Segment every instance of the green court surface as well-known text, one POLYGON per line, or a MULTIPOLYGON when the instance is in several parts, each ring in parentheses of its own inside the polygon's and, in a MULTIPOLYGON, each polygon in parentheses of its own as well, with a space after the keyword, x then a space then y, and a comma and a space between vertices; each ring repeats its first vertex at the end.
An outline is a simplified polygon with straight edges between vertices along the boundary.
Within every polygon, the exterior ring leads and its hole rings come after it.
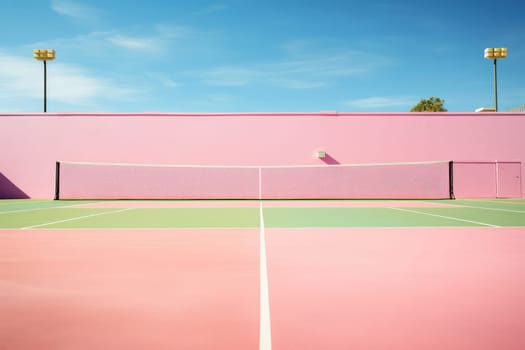
POLYGON ((299 228, 310 227, 314 228, 361 227, 452 227, 469 226, 476 227, 525 226, 525 200, 521 199, 511 200, 453 200, 431 201, 406 201, 410 206, 399 205, 400 201, 339 201, 340 207, 327 206, 334 201, 309 201, 309 206, 304 208, 303 201, 287 201, 285 206, 275 207, 271 205, 277 201, 232 201, 224 202, 224 207, 206 207, 209 202, 173 201, 162 201, 163 208, 151 207, 156 201, 140 201, 138 206, 128 206, 128 201, 111 201, 115 206, 110 208, 101 206, 109 201, 61 201, 39 200, 0 200, 0 229, 133 229, 150 228, 154 229, 171 228, 256 228, 261 226, 260 205, 263 209, 264 226, 268 228, 299 228), (184 207, 185 203, 192 203, 192 207, 184 207), (169 207, 170 203, 177 204, 177 207, 169 207), (432 207, 428 204, 437 204, 442 206, 432 207), (140 203, 144 203, 144 207, 140 207, 140 203), (84 207, 87 203, 91 207, 84 207), (194 208, 195 203, 200 205, 194 208))

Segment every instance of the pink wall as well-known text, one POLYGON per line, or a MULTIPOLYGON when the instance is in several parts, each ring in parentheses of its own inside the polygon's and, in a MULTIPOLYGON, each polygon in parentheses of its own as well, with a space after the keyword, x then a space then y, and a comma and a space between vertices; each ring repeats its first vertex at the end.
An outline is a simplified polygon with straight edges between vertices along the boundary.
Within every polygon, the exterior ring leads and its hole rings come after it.
POLYGON ((496 162, 460 162, 454 164, 454 183, 455 187, 454 192, 458 198, 465 197, 488 198, 493 198, 497 197, 497 191, 496 162))
MULTIPOLYGON (((520 161, 525 164, 525 113, 343 113, 327 112, 323 113, 283 113, 199 114, 163 113, 125 114, 65 114, 0 114, 0 198, 19 196, 22 192, 33 198, 52 198, 54 194, 55 160, 76 161, 170 164, 243 165, 278 165, 426 161, 430 160, 483 161, 520 161), (324 162, 311 156, 318 149, 326 150, 328 156, 324 162)), ((476 187, 476 176, 469 185, 476 187)), ((525 184, 521 180, 523 194, 525 184)))
POLYGON ((478 161, 454 162, 454 177, 455 195, 459 198, 517 198, 522 197, 521 178, 522 166, 521 162, 514 162, 488 161, 482 162, 478 161))

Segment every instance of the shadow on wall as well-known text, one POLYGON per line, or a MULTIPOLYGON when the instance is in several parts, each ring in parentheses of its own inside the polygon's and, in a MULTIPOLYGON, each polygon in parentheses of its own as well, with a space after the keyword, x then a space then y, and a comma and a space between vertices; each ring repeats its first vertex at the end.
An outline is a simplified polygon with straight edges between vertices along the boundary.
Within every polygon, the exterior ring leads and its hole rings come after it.
POLYGON ((0 199, 26 199, 30 197, 14 184, 0 172, 0 199))
POLYGON ((326 153, 324 158, 320 159, 326 164, 331 165, 335 165, 340 164, 340 162, 333 158, 330 154, 326 153))

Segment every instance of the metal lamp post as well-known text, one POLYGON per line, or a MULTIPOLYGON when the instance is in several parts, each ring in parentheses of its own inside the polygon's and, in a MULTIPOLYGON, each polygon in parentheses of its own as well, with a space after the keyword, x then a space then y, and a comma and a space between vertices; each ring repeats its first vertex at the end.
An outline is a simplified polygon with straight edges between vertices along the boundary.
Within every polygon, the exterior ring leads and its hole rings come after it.
POLYGON ((33 57, 39 61, 43 61, 44 67, 44 112, 47 112, 47 72, 46 61, 55 59, 55 50, 49 49, 36 49, 34 50, 33 51, 33 57))
POLYGON ((497 113, 498 109, 497 88, 497 61, 498 59, 502 59, 507 57, 507 48, 486 48, 484 52, 484 57, 487 59, 493 59, 494 65, 494 98, 495 102, 494 103, 495 110, 497 113))

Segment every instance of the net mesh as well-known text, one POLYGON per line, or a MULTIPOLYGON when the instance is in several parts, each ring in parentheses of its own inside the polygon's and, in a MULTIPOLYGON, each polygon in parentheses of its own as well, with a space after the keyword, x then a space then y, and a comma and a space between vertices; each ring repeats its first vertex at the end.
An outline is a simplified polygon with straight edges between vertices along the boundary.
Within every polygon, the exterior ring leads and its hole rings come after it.
POLYGON ((432 162, 304 166, 269 166, 265 167, 235 166, 195 166, 64 162, 57 163, 57 180, 56 199, 63 199, 430 199, 451 198, 449 161, 432 162))

